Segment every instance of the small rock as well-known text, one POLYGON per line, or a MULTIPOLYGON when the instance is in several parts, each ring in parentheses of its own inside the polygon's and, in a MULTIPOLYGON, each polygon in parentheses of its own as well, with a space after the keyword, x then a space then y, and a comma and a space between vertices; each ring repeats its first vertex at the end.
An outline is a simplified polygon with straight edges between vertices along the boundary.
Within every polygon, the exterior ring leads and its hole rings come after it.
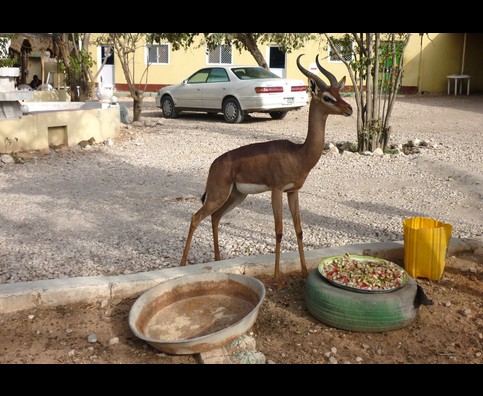
POLYGON ((6 164, 10 163, 14 163, 15 162, 12 156, 8 154, 4 154, 0 156, 0 160, 2 163, 6 163, 6 164))
POLYGON ((29 321, 30 320, 34 319, 35 315, 31 315, 33 314, 29 315, 28 316, 29 321))
POLYGON ((374 155, 379 156, 383 156, 384 154, 383 150, 380 148, 376 148, 373 152, 374 155))
POLYGON ((332 347, 331 350, 332 354, 335 355, 337 354, 337 348, 336 347, 332 347))
POLYGON ((324 356, 328 358, 331 356, 331 352, 327 352, 323 354, 325 355, 324 356))
POLYGON ((463 311, 463 315, 467 317, 471 315, 472 312, 471 309, 466 309, 463 311))
POLYGON ((105 300, 102 300, 100 306, 102 308, 106 308, 104 307, 108 306, 109 302, 107 299, 103 299, 105 300))
POLYGON ((265 364, 266 360, 266 358, 264 354, 258 351, 250 350, 245 350, 247 351, 242 351, 237 353, 230 357, 231 362, 235 364, 265 364))
POLYGON ((356 363, 357 361, 359 363, 363 361, 363 358, 359 357, 356 357, 355 361, 356 359, 356 363))
POLYGON ((326 155, 331 156, 337 156, 339 155, 339 151, 337 147, 333 146, 334 147, 330 147, 326 155))
POLYGON ((474 355, 479 358, 480 357, 482 356, 482 353, 480 352, 478 352, 474 355))
POLYGON ((69 328, 67 330, 66 328, 66 333, 69 334, 73 333, 73 330, 69 328))
POLYGON ((229 344, 227 348, 231 353, 235 353, 246 350, 256 350, 256 341, 253 337, 246 335, 242 335, 229 344))
POLYGON ((87 340, 90 343, 96 343, 97 341, 97 335, 94 333, 88 335, 87 340))
POLYGON ((421 142, 421 140, 416 138, 416 139, 411 140, 407 143, 411 146, 419 146, 421 142))
POLYGON ((332 364, 338 364, 338 362, 336 358, 332 356, 330 356, 329 359, 329 363, 332 364))
POLYGON ((230 364, 231 362, 229 354, 225 347, 221 347, 223 348, 218 348, 201 353, 197 356, 199 356, 200 363, 205 364, 230 364))
POLYGON ((449 302, 447 302, 443 305, 445 305, 445 307, 450 307, 451 306, 451 302, 447 301, 449 302))
POLYGON ((362 348, 366 350, 367 349, 369 349, 369 345, 367 344, 362 344, 362 348))
POLYGON ((276 364, 274 361, 269 359, 268 361, 267 359, 267 364, 276 364))
POLYGON ((73 357, 75 353, 75 350, 71 350, 68 352, 68 356, 70 357, 73 357))
POLYGON ((111 346, 119 344, 119 339, 118 337, 115 337, 111 338, 108 342, 109 345, 111 346))

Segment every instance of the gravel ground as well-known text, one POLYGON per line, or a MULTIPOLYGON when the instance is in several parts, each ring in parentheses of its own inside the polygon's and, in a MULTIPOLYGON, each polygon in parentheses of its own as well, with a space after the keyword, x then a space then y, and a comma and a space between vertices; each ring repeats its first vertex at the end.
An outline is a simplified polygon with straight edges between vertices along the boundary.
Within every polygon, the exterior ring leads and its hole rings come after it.
MULTIPOLYGON (((0 164, 0 283, 83 276, 127 274, 178 266, 182 254, 191 216, 199 207, 209 166, 218 155, 244 144, 275 139, 287 139, 303 143, 307 130, 308 106, 278 121, 264 115, 256 115, 239 125, 225 124, 221 115, 187 114, 175 120, 163 119, 152 98, 145 98, 142 122, 122 127, 121 136, 111 145, 99 143, 88 149, 73 149, 47 153, 18 153, 25 161, 20 164, 0 164)), ((483 95, 466 96, 411 96, 398 98, 392 119, 392 144, 403 144, 416 138, 430 143, 419 154, 403 155, 366 156, 357 154, 323 155, 308 177, 300 193, 301 212, 306 250, 357 243, 403 240, 402 220, 416 216, 430 217, 453 225, 453 238, 478 238, 482 237, 483 133, 483 95)), ((275 252, 274 226, 269 193, 249 196, 242 204, 223 218, 220 228, 220 247, 223 258, 275 252)), ((356 117, 329 116, 326 132, 326 143, 356 142, 356 117)), ((190 264, 213 261, 211 225, 207 218, 196 231, 189 258, 190 264)), ((285 198, 283 251, 297 251, 297 243, 285 198)), ((130 110, 131 100, 121 100, 130 110)), ((353 97, 349 101, 355 107, 353 97)))

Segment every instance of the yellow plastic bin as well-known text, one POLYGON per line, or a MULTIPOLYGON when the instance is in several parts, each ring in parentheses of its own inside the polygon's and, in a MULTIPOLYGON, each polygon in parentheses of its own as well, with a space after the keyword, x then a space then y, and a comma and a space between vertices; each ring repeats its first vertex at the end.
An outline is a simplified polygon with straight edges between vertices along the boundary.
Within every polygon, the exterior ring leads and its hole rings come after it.
POLYGON ((404 267, 407 273, 414 278, 426 278, 432 280, 439 280, 443 274, 445 263, 445 258, 453 226, 431 218, 416 217, 403 220, 404 238, 404 267))

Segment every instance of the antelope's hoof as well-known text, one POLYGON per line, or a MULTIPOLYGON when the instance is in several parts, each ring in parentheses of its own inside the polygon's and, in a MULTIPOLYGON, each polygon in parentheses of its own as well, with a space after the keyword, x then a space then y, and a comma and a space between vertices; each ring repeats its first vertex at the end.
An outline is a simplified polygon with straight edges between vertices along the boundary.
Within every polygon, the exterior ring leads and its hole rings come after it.
POLYGON ((284 288, 285 284, 283 280, 281 279, 271 278, 273 279, 267 280, 264 282, 266 286, 272 289, 275 289, 280 290, 284 288))
POLYGON ((282 278, 277 278, 276 281, 277 290, 281 290, 285 287, 285 283, 282 278))

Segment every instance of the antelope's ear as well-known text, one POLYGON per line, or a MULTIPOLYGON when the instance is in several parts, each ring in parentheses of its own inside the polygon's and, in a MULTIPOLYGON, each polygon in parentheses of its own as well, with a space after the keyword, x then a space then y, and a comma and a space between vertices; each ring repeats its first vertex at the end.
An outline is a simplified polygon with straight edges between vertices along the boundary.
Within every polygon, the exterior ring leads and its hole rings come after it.
POLYGON ((339 91, 343 89, 345 85, 346 80, 346 76, 345 76, 339 81, 338 86, 339 91))
POLYGON ((309 88, 312 94, 317 95, 318 88, 316 83, 313 79, 309 79, 309 88))

